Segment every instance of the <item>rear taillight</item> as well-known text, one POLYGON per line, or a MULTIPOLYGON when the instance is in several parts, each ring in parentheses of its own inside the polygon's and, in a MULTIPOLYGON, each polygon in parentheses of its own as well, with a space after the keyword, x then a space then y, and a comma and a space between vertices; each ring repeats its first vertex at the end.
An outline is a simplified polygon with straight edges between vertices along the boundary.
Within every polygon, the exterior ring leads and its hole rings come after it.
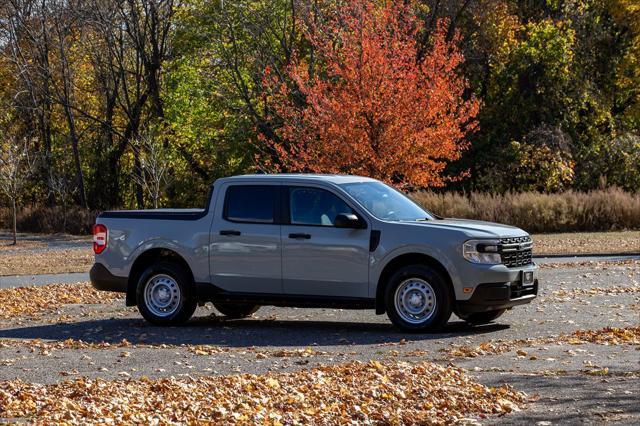
POLYGON ((99 254, 105 250, 107 246, 107 229, 105 225, 99 224, 95 224, 93 228, 93 247, 94 253, 99 254))

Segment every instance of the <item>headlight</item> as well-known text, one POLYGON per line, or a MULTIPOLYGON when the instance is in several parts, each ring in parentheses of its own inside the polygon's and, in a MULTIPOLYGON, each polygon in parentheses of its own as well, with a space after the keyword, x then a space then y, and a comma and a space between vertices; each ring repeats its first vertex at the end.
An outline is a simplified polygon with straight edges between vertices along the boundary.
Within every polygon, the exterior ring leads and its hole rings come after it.
POLYGON ((498 264, 502 263, 500 253, 500 240, 469 240, 463 244, 463 255, 469 262, 484 264, 498 264))

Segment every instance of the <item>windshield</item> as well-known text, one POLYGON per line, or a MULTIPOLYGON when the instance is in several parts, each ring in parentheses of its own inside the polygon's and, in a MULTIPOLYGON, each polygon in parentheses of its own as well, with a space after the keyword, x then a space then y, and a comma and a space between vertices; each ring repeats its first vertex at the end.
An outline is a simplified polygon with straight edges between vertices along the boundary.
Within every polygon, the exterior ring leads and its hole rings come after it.
POLYGON ((427 212, 405 195, 393 188, 381 182, 359 182, 355 183, 350 183, 340 184, 340 187, 359 202, 366 210, 378 219, 396 221, 405 221, 430 220, 434 219, 433 215, 427 212))

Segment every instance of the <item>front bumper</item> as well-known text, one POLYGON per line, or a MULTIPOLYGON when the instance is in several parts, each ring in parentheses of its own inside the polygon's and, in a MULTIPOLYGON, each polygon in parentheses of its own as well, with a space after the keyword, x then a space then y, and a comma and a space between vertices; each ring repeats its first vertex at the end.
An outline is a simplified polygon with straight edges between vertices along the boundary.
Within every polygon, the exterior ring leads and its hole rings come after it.
POLYGON ((462 301, 457 301, 457 313, 466 314, 504 309, 511 308, 515 306, 529 303, 536 298, 538 291, 538 279, 535 279, 532 286, 523 286, 521 282, 489 283, 483 283, 478 285, 470 299, 462 301))
POLYGON ((472 275, 478 280, 473 284, 474 290, 470 297, 466 299, 458 299, 456 303, 456 313, 467 314, 511 308, 515 306, 529 303, 537 297, 539 284, 538 277, 538 268, 534 263, 518 268, 507 268, 503 265, 497 265, 481 270, 476 269, 476 273, 472 275), (523 283, 524 273, 531 274, 532 281, 525 285, 523 283))
POLYGON ((95 263, 90 271, 90 279, 92 286, 98 290, 125 293, 127 292, 128 278, 115 276, 103 265, 100 263, 95 263))

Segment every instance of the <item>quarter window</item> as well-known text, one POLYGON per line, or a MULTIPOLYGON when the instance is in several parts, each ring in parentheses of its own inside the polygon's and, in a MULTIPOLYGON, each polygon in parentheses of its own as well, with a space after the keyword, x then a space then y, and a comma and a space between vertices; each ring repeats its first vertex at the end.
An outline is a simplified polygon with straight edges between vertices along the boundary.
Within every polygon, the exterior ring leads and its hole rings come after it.
POLYGON ((239 185, 237 186, 232 186, 227 189, 225 201, 225 219, 236 222, 259 223, 275 223, 275 214, 279 187, 262 185, 239 185))
POLYGON ((342 214, 355 213, 347 204, 335 195, 328 191, 316 188, 298 187, 289 187, 289 193, 291 224, 300 225, 329 226, 333 226, 337 215, 342 214))

